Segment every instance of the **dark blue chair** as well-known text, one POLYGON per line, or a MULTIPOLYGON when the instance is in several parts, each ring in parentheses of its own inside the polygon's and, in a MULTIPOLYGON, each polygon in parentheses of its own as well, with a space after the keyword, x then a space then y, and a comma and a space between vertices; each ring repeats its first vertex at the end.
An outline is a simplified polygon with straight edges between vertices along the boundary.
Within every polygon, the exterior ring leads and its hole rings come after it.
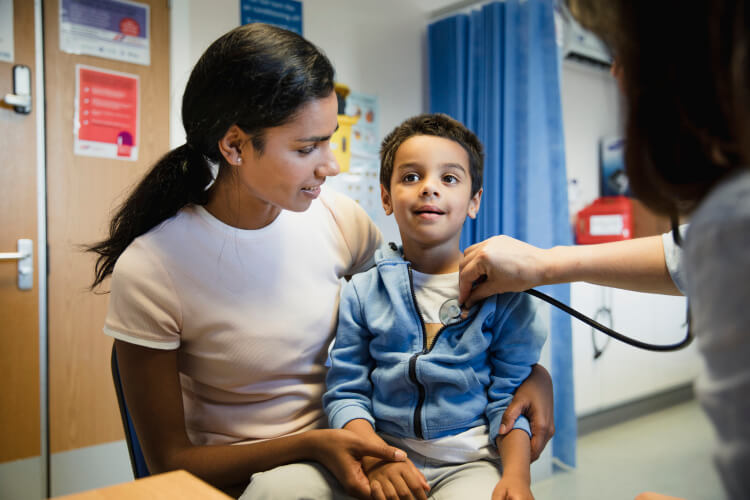
POLYGON ((123 425, 133 473, 135 479, 146 477, 150 475, 147 465, 140 446, 132 420, 128 411, 123 392, 122 387, 117 360, 116 350, 113 343, 111 358, 111 369, 120 412, 123 425))

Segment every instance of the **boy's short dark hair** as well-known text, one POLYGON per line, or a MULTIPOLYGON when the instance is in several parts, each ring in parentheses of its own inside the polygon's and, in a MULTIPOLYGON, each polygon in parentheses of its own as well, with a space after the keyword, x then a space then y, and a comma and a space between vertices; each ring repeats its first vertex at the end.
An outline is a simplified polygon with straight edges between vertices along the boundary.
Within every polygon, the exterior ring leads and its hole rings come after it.
POLYGON ((380 181, 389 193, 396 151, 409 138, 420 135, 442 137, 455 141, 465 149, 469 158, 469 167, 472 184, 472 196, 476 194, 482 186, 484 153, 482 145, 477 136, 461 123, 445 114, 436 113, 434 114, 423 114, 405 120, 386 136, 382 143, 380 153, 381 162, 380 175, 380 181))

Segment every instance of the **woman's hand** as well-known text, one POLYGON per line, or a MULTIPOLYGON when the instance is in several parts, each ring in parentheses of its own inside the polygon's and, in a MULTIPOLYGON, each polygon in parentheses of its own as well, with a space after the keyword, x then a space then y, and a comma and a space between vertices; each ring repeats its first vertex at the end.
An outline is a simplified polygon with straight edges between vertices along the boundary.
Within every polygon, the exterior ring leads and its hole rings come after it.
POLYGON ((367 476, 370 481, 372 492, 370 497, 374 500, 426 500, 430 488, 423 475, 409 459, 404 462, 388 462, 380 460, 367 467, 367 476))
POLYGON ((314 459, 326 467, 339 481, 348 494, 360 498, 367 499, 371 498, 371 491, 370 482, 365 473, 362 466, 363 457, 374 457, 389 462, 402 462, 406 461, 406 455, 403 451, 389 445, 369 442, 351 431, 344 429, 327 429, 310 431, 306 433, 309 441, 310 453, 314 459))
POLYGON ((522 413, 529 419, 532 434, 531 445, 531 461, 536 460, 554 434, 554 414, 553 391, 551 377, 543 366, 537 364, 532 367, 532 372, 516 391, 512 400, 502 418, 499 433, 504 435, 511 431, 516 420, 522 413))
POLYGON ((544 250, 538 248, 507 236, 502 235, 493 237, 471 246, 464 251, 463 258, 459 266, 459 302, 466 310, 483 298, 499 293, 523 291, 543 283, 546 263, 544 250))
POLYGON ((507 476, 503 475, 502 479, 498 483, 492 493, 492 500, 534 500, 528 482, 520 478, 513 476, 507 476))

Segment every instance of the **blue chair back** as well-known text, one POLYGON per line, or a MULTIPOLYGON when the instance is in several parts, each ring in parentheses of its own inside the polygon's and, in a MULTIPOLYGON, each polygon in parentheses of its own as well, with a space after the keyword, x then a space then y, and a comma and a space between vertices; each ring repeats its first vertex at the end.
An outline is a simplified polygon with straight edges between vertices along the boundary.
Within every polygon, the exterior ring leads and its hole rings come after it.
POLYGON ((130 458, 133 474, 135 479, 146 477, 150 475, 145 459, 142 452, 132 420, 128 411, 123 392, 122 387, 117 360, 116 350, 113 344, 111 356, 111 369, 116 393, 130 458))

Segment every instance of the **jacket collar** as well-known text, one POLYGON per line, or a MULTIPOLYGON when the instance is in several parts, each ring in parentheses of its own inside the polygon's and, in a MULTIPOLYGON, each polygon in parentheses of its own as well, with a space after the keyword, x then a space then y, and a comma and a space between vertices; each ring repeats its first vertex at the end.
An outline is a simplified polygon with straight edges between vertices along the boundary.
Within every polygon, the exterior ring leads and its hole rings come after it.
POLYGON ((394 242, 390 242, 377 249, 375 253, 375 263, 379 266, 382 264, 407 264, 403 257, 403 247, 398 245, 394 242))

